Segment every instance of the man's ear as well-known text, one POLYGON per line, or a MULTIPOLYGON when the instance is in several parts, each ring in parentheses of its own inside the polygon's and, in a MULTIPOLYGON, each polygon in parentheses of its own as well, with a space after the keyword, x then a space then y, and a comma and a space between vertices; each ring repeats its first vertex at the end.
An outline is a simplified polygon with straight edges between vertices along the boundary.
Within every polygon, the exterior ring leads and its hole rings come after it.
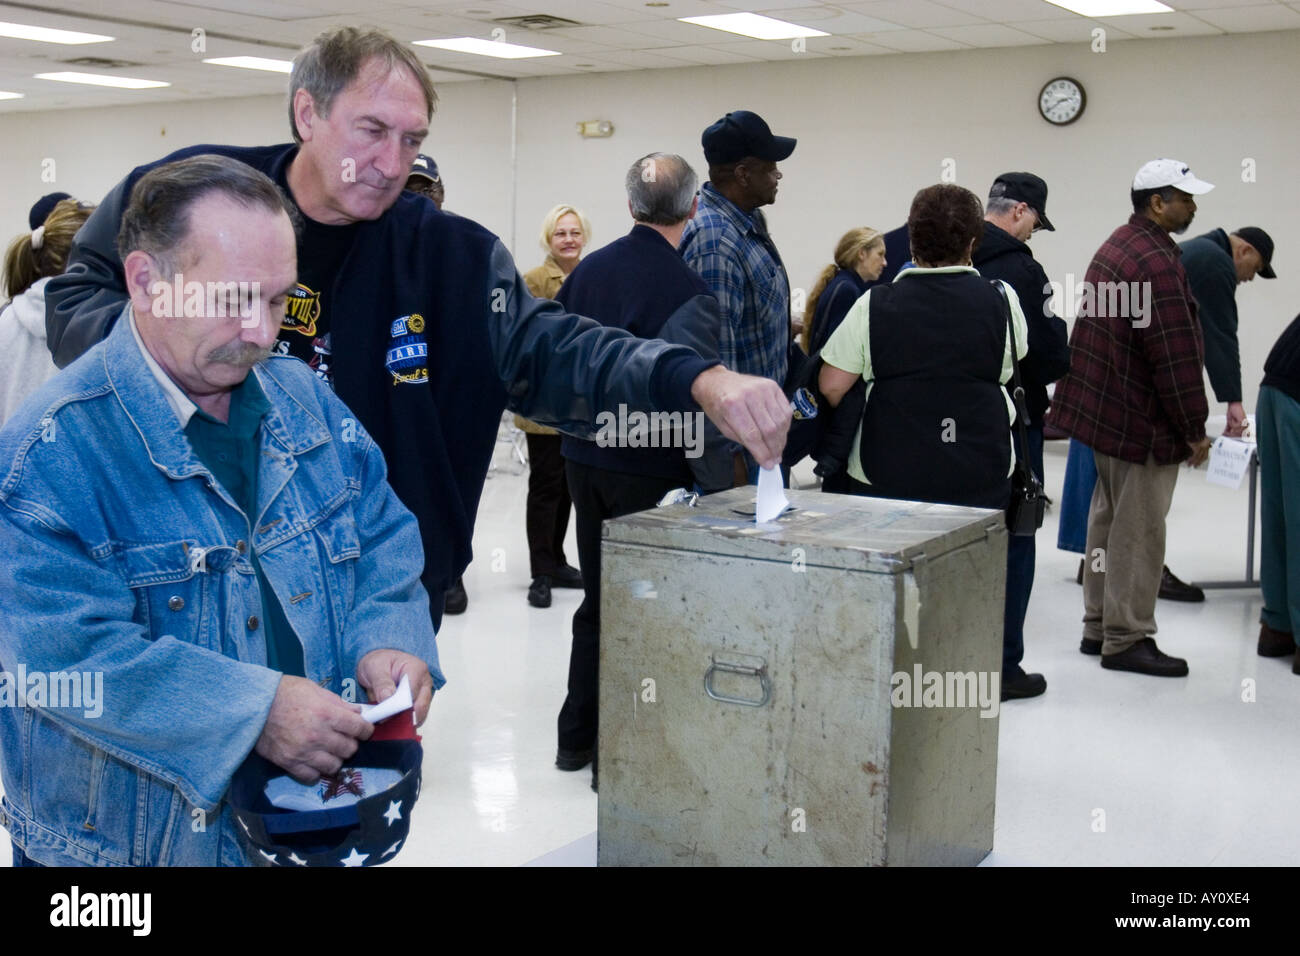
POLYGON ((171 293, 172 277, 161 277, 156 261, 147 253, 140 250, 134 250, 124 259, 123 266, 126 286, 133 309, 138 312, 169 316, 173 314, 174 305, 171 293))
POLYGON ((688 221, 694 218, 697 214, 699 201, 699 196, 697 192, 693 199, 692 206, 687 218, 688 221))
POLYGON ((300 138, 304 143, 312 138, 312 126, 318 114, 314 106, 314 101, 311 95, 307 90, 300 88, 295 91, 293 102, 293 110, 295 125, 300 138))

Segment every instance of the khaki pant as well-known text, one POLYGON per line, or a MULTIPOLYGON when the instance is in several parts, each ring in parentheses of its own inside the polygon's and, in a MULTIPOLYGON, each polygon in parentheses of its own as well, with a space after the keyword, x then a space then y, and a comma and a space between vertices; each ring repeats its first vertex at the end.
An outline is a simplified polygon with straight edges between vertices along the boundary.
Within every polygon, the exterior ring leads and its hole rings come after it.
POLYGON ((1146 464, 1136 464, 1093 451, 1098 476, 1089 511, 1083 585, 1085 607, 1084 638, 1104 640, 1102 654, 1118 654, 1156 632, 1155 609, 1164 562, 1167 517, 1178 475, 1179 464, 1157 465, 1149 458, 1146 464))

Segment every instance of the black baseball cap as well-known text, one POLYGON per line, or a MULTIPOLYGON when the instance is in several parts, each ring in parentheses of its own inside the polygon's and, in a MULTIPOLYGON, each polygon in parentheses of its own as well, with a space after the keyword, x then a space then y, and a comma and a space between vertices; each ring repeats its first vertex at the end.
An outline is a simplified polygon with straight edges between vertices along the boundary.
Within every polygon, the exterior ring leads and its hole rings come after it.
POLYGON ((743 110, 730 112, 706 129, 701 139, 707 163, 712 167, 738 161, 749 156, 773 162, 783 161, 791 155, 796 145, 796 139, 774 135, 765 121, 755 113, 743 110))
POLYGON ((1263 230, 1257 227, 1248 226, 1236 230, 1232 233, 1247 242, 1259 252, 1263 261, 1263 266, 1257 274, 1261 277, 1267 279, 1272 279, 1277 276, 1271 266, 1271 260, 1274 250, 1274 243, 1270 236, 1263 230))
POLYGON ((34 204, 29 213, 29 229, 34 230, 43 224, 59 201, 72 198, 67 192, 54 192, 42 197, 34 204))
MULTIPOLYGON (((1043 179, 1031 173, 1025 172, 1008 172, 997 177, 994 182, 994 186, 1003 185, 1001 196, 1018 202, 1024 202, 1036 212, 1040 229, 1055 231, 1054 227, 1047 218, 1045 207, 1047 199, 1047 185, 1043 179)), ((991 198, 993 194, 992 188, 990 194, 991 198)))

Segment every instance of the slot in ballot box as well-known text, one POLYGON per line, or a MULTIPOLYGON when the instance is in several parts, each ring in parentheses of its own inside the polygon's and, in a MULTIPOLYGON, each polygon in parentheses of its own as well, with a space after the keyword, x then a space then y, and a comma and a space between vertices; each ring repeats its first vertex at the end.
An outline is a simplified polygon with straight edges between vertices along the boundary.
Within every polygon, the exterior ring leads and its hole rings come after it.
POLYGON ((1007 535, 1001 511, 789 490, 793 511, 756 527, 751 486, 606 522, 603 529, 599 733, 598 861, 600 865, 974 865, 992 849, 1007 535))

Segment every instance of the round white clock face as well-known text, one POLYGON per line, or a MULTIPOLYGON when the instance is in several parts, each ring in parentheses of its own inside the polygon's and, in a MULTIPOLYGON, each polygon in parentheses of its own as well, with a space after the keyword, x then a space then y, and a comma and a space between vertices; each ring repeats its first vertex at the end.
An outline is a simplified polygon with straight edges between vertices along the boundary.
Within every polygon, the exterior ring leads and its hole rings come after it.
POLYGON ((1045 84, 1040 93, 1039 100, 1040 113, 1047 121, 1056 125, 1066 125, 1078 119, 1084 109, 1086 98, 1083 88, 1076 80, 1066 77, 1058 77, 1045 84))

